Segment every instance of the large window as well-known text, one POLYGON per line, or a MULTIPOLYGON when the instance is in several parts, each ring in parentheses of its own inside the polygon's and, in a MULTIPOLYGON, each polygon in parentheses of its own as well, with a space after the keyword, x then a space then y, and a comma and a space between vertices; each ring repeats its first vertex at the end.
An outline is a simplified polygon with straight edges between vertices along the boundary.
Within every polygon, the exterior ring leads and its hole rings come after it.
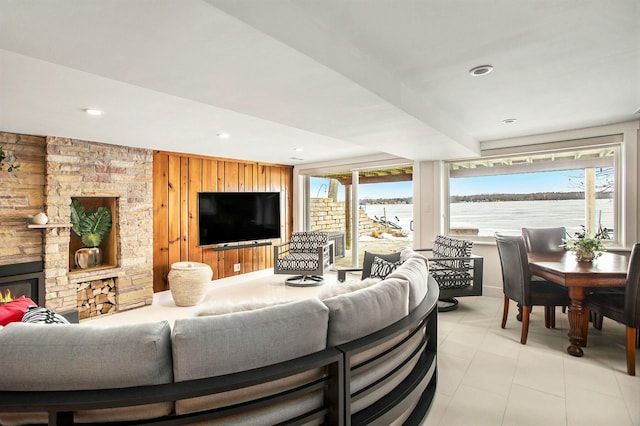
POLYGON ((593 232, 600 226, 608 229, 613 240, 617 241, 619 233, 617 215, 618 210, 617 177, 617 167, 620 149, 619 144, 611 144, 569 149, 459 161, 447 162, 449 177, 449 201, 448 222, 450 234, 492 237, 495 232, 518 235, 523 227, 546 227, 565 226, 570 235, 584 227, 593 232))

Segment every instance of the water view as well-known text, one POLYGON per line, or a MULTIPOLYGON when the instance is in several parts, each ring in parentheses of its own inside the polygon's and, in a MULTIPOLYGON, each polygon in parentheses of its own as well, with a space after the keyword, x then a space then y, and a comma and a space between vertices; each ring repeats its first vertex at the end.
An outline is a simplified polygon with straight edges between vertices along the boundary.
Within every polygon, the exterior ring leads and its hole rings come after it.
POLYGON ((385 218, 392 223, 396 224, 401 227, 402 231, 408 234, 411 230, 411 223, 413 219, 413 204, 367 204, 360 207, 368 214, 368 216, 375 220, 385 218))
MULTIPOLYGON (((493 236, 497 231, 513 234, 520 234, 522 227, 542 227, 565 226, 570 233, 579 230, 581 225, 585 224, 585 200, 542 200, 540 201, 516 201, 451 203, 450 208, 450 228, 478 228, 478 236, 493 236)), ((371 204, 361 206, 371 218, 381 218, 386 215, 387 219, 400 225, 403 231, 410 235, 410 225, 413 218, 413 204, 371 204)), ((597 199, 596 204, 596 214, 600 216, 602 225, 611 229, 614 223, 613 200, 609 199, 597 199)))
MULTIPOLYGON (((522 227, 544 227, 565 226, 570 234, 578 230, 585 224, 585 200, 544 200, 542 201, 517 201, 470 203, 454 203, 450 205, 450 228, 479 228, 478 236, 493 236, 497 231, 513 234, 520 234, 522 227)), ((596 212, 600 213, 602 226, 613 228, 613 202, 610 198, 603 200, 596 200, 596 212)))

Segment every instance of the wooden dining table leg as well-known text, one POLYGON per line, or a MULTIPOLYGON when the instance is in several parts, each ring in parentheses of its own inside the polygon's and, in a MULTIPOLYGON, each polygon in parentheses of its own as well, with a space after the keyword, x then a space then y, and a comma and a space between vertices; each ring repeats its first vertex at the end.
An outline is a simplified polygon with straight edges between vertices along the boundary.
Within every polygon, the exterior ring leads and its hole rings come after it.
POLYGON ((587 343, 590 320, 591 312, 587 309, 586 308, 583 315, 582 336, 583 342, 582 347, 586 347, 588 343, 588 341, 587 343))
POLYGON ((570 345, 567 349, 568 353, 573 356, 580 357, 584 356, 582 348, 585 343, 583 332, 583 326, 586 313, 583 304, 585 296, 585 290, 581 287, 569 287, 569 295, 571 302, 568 311, 568 317, 570 328, 568 335, 570 343, 570 345))

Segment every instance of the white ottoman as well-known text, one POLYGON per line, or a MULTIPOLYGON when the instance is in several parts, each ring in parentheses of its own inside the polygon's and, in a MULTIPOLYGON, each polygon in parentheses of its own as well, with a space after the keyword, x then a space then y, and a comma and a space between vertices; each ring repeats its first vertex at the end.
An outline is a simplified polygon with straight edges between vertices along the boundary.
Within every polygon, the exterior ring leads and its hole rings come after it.
POLYGON ((171 294, 177 306, 193 306, 199 304, 204 298, 208 286, 211 282, 213 272, 210 266, 204 263, 190 262, 177 262, 172 264, 168 277, 171 294))

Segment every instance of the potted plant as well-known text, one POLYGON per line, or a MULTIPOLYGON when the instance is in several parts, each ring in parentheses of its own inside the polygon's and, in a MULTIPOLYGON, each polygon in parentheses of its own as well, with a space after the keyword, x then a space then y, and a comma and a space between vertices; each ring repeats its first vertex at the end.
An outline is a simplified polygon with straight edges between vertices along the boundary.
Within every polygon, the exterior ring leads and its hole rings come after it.
POLYGON ((577 260, 584 262, 590 262, 594 259, 600 256, 603 252, 607 250, 603 240, 609 239, 608 229, 599 226, 598 230, 595 235, 586 230, 584 226, 582 226, 582 231, 575 233, 573 238, 569 238, 563 239, 563 244, 559 245, 570 251, 574 252, 577 260))
POLYGON ((102 254, 99 246, 112 227, 112 216, 110 211, 105 207, 101 207, 85 210, 84 206, 76 199, 72 199, 71 206, 71 222, 73 232, 80 237, 82 243, 85 247, 76 251, 75 256, 75 263, 78 268, 86 268, 98 266, 102 263, 102 254))

